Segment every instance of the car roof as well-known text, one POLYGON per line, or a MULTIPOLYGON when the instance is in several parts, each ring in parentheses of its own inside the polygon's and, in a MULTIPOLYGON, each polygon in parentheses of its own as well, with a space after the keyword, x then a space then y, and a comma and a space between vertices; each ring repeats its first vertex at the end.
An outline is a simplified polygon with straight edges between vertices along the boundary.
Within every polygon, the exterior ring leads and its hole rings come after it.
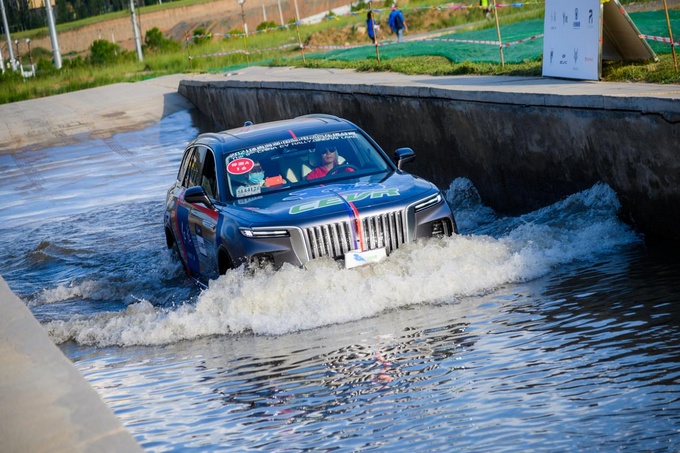
POLYGON ((236 150, 271 142, 321 133, 351 130, 358 130, 357 126, 347 120, 332 115, 315 114, 298 117, 291 119, 255 124, 247 122, 241 127, 214 133, 203 133, 193 142, 207 145, 217 152, 228 154, 236 150))

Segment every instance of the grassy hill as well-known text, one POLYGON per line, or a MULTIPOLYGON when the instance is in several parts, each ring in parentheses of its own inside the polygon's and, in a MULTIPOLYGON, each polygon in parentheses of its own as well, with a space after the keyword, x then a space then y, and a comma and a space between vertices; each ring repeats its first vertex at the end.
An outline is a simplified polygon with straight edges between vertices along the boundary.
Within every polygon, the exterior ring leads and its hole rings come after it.
MULTIPOLYGON (((352 68, 362 71, 394 71, 415 74, 450 75, 460 74, 527 75, 541 76, 541 54, 502 66, 496 61, 474 61, 480 53, 473 50, 469 58, 462 60, 436 49, 424 53, 422 39, 444 34, 455 35, 491 28, 495 31, 495 21, 487 19, 475 2, 453 4, 444 0, 413 0, 400 3, 409 27, 407 37, 411 42, 400 44, 400 52, 393 52, 398 46, 381 46, 381 60, 377 61, 374 47, 369 45, 365 32, 365 10, 339 16, 331 14, 319 24, 278 27, 244 36, 240 29, 194 29, 188 39, 178 42, 162 35, 155 40, 149 40, 148 30, 143 62, 137 61, 136 53, 106 41, 88 55, 66 56, 63 68, 57 72, 50 63, 51 53, 45 49, 35 49, 32 56, 37 63, 36 77, 25 79, 15 72, 7 71, 0 78, 0 104, 125 81, 134 81, 167 74, 224 71, 253 64, 352 68), (347 58, 347 49, 357 46, 362 52, 355 58, 347 58)), ((680 80, 671 53, 660 54, 659 60, 632 64, 619 62, 606 63, 603 67, 603 80, 618 81, 622 80, 678 84, 680 80)), ((543 2, 528 2, 517 6, 498 8, 501 32, 514 24, 543 19, 543 2)), ((379 9, 376 15, 381 29, 380 38, 385 45, 394 40, 386 25, 388 11, 383 2, 373 2, 379 9)), ((638 2, 626 8, 631 11, 663 8, 663 1, 638 2)), ((680 9, 680 0, 667 0, 672 7, 680 9)), ((29 64, 27 55, 23 55, 24 66, 29 64)), ((200 0, 182 0, 200 5, 200 0)), ((168 4, 176 8, 178 2, 168 4)))

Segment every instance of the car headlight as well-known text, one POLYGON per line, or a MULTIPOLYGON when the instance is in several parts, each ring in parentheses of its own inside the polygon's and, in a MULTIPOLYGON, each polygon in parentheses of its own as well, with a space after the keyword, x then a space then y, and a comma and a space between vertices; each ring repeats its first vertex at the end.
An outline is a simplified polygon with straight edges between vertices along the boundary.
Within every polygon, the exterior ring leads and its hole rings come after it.
POLYGON ((441 193, 438 193, 434 195, 427 198, 416 204, 414 208, 415 212, 419 212, 429 208, 438 204, 443 200, 441 193))
POLYGON ((274 238, 287 237, 290 235, 288 230, 282 229, 260 229, 252 228, 254 229, 246 228, 239 228, 240 232, 244 237, 251 238, 274 238))

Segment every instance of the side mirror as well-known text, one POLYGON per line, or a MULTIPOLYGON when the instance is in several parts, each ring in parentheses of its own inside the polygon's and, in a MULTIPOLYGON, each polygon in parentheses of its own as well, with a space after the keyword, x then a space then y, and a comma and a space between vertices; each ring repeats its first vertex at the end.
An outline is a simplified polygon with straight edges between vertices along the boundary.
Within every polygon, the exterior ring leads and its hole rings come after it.
POLYGON ((399 170, 402 170, 402 166, 407 163, 415 160, 415 152, 410 148, 399 148, 394 152, 394 156, 397 161, 397 166, 399 170))
POLYGON ((186 190, 184 194, 184 200, 189 203, 196 204, 203 204, 210 209, 214 210, 215 208, 210 200, 201 186, 194 186, 186 190))

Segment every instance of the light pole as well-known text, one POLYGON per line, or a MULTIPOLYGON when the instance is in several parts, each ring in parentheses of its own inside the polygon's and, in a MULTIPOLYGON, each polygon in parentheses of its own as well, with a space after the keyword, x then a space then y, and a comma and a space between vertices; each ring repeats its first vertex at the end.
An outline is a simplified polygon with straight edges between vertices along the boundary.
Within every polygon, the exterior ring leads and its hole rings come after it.
POLYGON ((12 46, 11 36, 10 33, 4 4, 4 0, 0 0, 0 10, 2 17, 7 43, 7 46, 9 54, 9 60, 12 70, 16 71, 17 67, 16 66, 16 61, 14 56, 14 52, 12 46))
POLYGON ((62 69, 62 59, 56 31, 56 25, 54 20, 52 8, 51 3, 52 0, 45 0, 46 15, 47 17, 48 25, 53 53, 53 63, 56 69, 62 69))
POLYGON ((31 46, 31 40, 28 38, 26 38, 25 41, 27 45, 28 48, 29 58, 30 65, 33 66, 34 62, 33 62, 31 46))
POLYGON ((17 64, 19 69, 23 72, 23 67, 21 63, 21 58, 19 48, 19 40, 17 39, 15 39, 14 43, 16 46, 16 58, 17 64))
POLYGON ((240 5, 241 11, 242 21, 244 29, 244 34, 247 35, 248 33, 247 23, 246 22, 244 8, 244 4, 246 0, 238 0, 238 4, 240 5))
POLYGON ((280 18, 281 26, 284 27, 285 25, 285 24, 282 12, 281 4, 281 0, 278 0, 278 7, 280 18))
POLYGON ((32 57, 31 41, 29 38, 25 38, 25 42, 27 46, 30 65, 30 76, 35 77, 36 77, 36 72, 33 58, 32 57))
POLYGON ((296 15, 296 21, 299 22, 300 20, 300 14, 299 12, 297 0, 294 0, 294 4, 296 15))
POLYGON ((134 7, 134 0, 130 0, 130 4, 131 18, 133 30, 134 40, 138 61, 143 61, 143 55, 142 51, 140 33, 137 22, 136 15, 134 7))

